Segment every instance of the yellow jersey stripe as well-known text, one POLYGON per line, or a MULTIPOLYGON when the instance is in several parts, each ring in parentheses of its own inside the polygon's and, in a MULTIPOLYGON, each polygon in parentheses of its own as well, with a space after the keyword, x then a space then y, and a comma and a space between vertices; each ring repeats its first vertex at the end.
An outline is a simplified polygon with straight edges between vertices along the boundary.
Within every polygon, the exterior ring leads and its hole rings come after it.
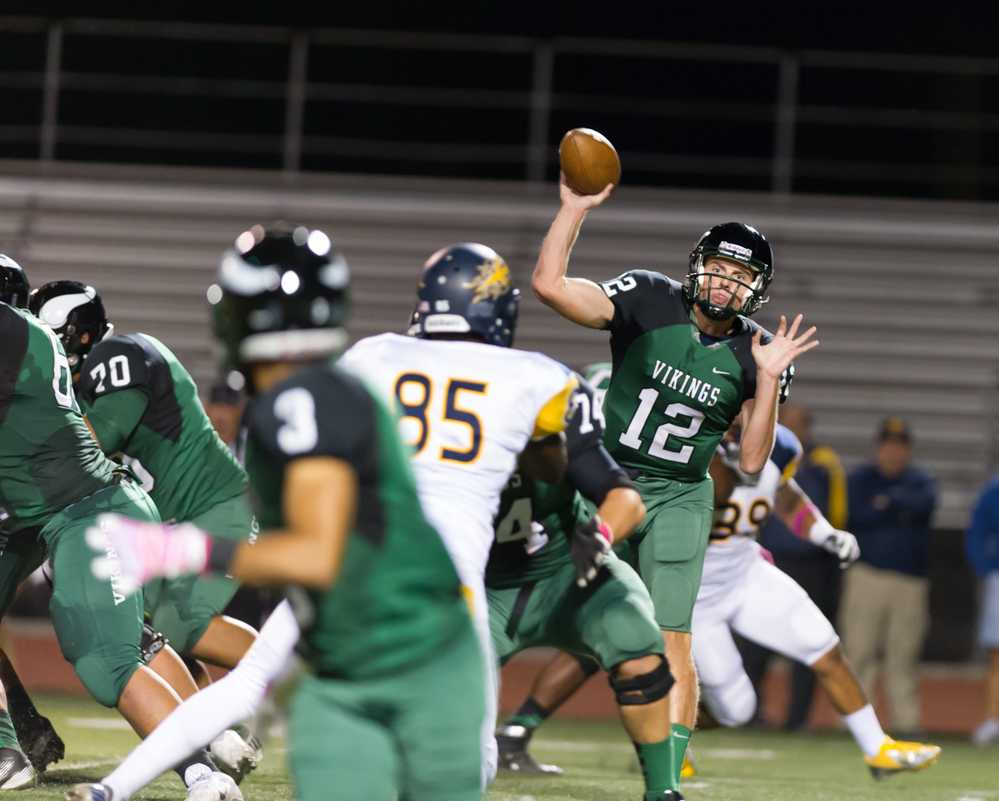
POLYGON ((536 419, 532 439, 539 439, 563 432, 567 426, 569 414, 570 399, 578 384, 575 377, 570 375, 565 385, 557 394, 547 401, 540 411, 536 419))

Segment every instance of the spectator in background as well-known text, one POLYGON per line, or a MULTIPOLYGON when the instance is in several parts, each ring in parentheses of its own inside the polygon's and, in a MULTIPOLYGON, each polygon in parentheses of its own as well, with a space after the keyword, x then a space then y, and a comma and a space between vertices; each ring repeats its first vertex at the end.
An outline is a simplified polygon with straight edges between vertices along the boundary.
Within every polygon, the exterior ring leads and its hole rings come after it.
POLYGON ((222 440, 233 450, 238 436, 240 422, 244 406, 244 400, 240 391, 232 387, 225 380, 220 380, 211 386, 208 400, 205 404, 205 410, 212 424, 222 440))
POLYGON ((989 657, 989 670, 987 678, 986 719, 973 734, 973 742, 978 745, 999 742, 999 474, 987 484, 977 502, 966 537, 966 547, 968 559, 975 572, 983 581, 980 639, 989 657))
MULTIPOLYGON (((835 556, 790 532, 777 515, 771 515, 760 531, 760 543, 773 554, 777 566, 793 578, 808 594, 829 620, 836 620, 843 573, 835 556)), ((847 515, 846 477, 838 455, 828 446, 815 444, 813 436, 811 412, 802 405, 788 403, 781 408, 780 421, 794 432, 803 445, 804 450, 794 479, 823 513, 835 529, 846 529, 847 515)), ((789 730, 797 730, 807 726, 816 682, 814 671, 805 664, 792 663, 790 703, 784 727, 789 730)), ((763 676, 773 652, 747 642, 743 660, 759 695, 763 676)))
POLYGON ((930 522, 937 501, 934 480, 924 471, 911 464, 912 450, 911 433, 906 421, 889 417, 879 427, 875 461, 852 470, 848 482, 849 513, 848 526, 860 543, 861 557, 846 575, 840 629, 845 650, 867 692, 872 696, 879 667, 883 664, 883 677, 891 707, 893 728, 908 735, 920 730, 919 659, 928 623, 929 584, 927 577, 930 522))

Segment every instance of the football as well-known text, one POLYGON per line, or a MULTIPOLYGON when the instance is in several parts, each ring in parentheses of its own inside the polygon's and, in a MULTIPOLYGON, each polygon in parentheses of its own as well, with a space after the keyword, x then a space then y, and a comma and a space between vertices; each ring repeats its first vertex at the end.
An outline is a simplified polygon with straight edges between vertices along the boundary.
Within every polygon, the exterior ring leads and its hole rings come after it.
POLYGON ((568 186, 575 192, 582 195, 591 195, 599 193, 609 183, 618 184, 621 176, 621 164, 616 150, 609 140, 599 132, 588 128, 575 128, 570 130, 563 136, 559 148, 560 167, 565 176, 568 186))

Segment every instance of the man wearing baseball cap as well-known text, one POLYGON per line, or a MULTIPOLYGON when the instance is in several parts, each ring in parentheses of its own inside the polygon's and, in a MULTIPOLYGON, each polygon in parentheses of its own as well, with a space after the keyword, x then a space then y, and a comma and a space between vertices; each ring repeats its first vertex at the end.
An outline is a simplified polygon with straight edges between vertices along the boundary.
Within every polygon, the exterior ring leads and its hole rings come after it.
POLYGON ((852 470, 848 480, 849 528, 858 539, 862 555, 846 576, 840 627, 845 649, 866 691, 872 694, 878 671, 882 668, 891 708, 893 729, 908 736, 920 731, 920 701, 918 693, 919 658, 928 623, 928 560, 930 524, 936 501, 936 486, 930 474, 912 464, 912 433, 907 421, 890 416, 878 426, 873 460, 852 470))

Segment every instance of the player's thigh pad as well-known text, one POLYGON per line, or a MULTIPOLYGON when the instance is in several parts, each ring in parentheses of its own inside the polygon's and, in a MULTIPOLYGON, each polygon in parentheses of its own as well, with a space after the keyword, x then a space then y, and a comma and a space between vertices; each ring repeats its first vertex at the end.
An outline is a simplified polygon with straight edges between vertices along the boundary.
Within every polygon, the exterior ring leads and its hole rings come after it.
POLYGON ((696 617, 692 637, 692 650, 701 687, 701 697, 711 713, 720 724, 731 727, 743 725, 751 720, 757 708, 757 699, 755 691, 743 665, 741 657, 728 626, 722 619, 704 623, 696 617))
POLYGON ((713 487, 709 478, 691 485, 668 481, 649 481, 635 485, 640 489, 648 511, 640 533, 642 537, 637 550, 639 571, 653 601, 657 624, 663 629, 684 632, 690 632, 692 612, 699 588, 713 512, 713 487))
POLYGON ((732 619, 732 627, 741 636, 806 665, 811 665, 828 652, 839 642, 839 638, 830 622, 799 584, 778 568, 761 558, 754 562, 746 577, 742 602, 732 619))
POLYGON ((53 568, 53 593, 49 609, 63 656, 70 662, 82 683, 99 703, 111 707, 116 705, 123 689, 142 662, 140 643, 143 615, 143 597, 140 591, 125 597, 115 585, 114 580, 100 580, 94 577, 89 567, 95 553, 86 543, 86 530, 95 525, 98 514, 112 512, 143 520, 158 521, 159 517, 154 505, 145 493, 135 485, 128 481, 102 490, 64 510, 52 518, 41 532, 48 546, 53 568))
POLYGON ((396 797, 400 771, 396 739, 388 727, 362 713, 360 704, 352 704, 351 687, 343 682, 333 683, 310 677, 302 681, 291 703, 289 727, 290 743, 290 766, 295 788, 295 797, 304 801, 357 801, 361 799, 392 799, 396 797))
POLYGON ((428 662, 394 679, 385 679, 387 687, 383 694, 391 697, 396 705, 394 730, 401 754, 401 778, 400 799, 407 801, 478 801, 482 796, 482 761, 481 736, 486 713, 481 652, 470 635, 458 637, 450 647, 428 662))
MULTIPOLYGON (((146 609, 152 618, 153 626, 167 637, 173 647, 181 653, 189 653, 201 638, 213 618, 225 610, 238 588, 238 583, 222 576, 190 577, 162 580, 158 592, 146 591, 146 609)), ((255 520, 245 495, 240 495, 217 504, 189 521, 213 536, 235 541, 249 540, 255 533, 255 520)))
MULTIPOLYGON (((647 590, 634 569, 621 560, 611 557, 606 563, 608 578, 599 583, 594 591, 579 604, 573 615, 574 625, 580 644, 589 652, 595 654, 605 669, 609 670, 624 661, 654 654, 664 655, 664 647, 661 631, 655 619, 655 611, 647 590)), ((567 567, 574 574, 573 565, 567 567)))
POLYGON ((215 616, 222 614, 238 588, 238 584, 233 580, 219 576, 185 576, 163 580, 155 604, 146 602, 146 608, 150 615, 153 627, 164 635, 175 649, 182 654, 189 654, 201 638, 215 616))

